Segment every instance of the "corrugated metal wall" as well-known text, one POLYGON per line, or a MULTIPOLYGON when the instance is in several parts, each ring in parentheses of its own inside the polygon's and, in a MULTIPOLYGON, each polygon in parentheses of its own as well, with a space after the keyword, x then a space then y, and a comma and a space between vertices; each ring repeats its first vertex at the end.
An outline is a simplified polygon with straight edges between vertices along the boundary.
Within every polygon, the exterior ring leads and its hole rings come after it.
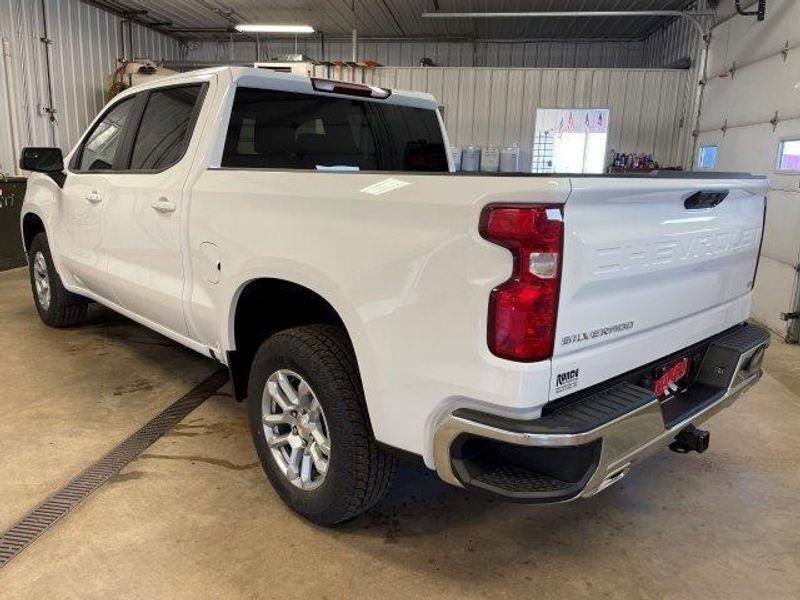
MULTIPOLYGON (((358 43, 358 58, 371 59, 388 66, 418 66, 423 56, 432 59, 437 66, 522 67, 571 67, 634 68, 643 67, 644 41, 554 41, 508 42, 428 41, 381 41, 363 40, 358 43)), ((255 42, 206 41, 193 44, 186 56, 187 61, 205 62, 249 62, 255 60, 256 52, 255 42)), ((350 40, 325 40, 325 61, 350 61, 353 53, 350 40)), ((262 60, 295 52, 295 43, 289 40, 270 41, 266 37, 260 42, 262 60)), ((298 38, 297 51, 318 60, 323 60, 321 44, 317 38, 298 38)))
MULTIPOLYGON (((698 60, 701 43, 699 32, 688 19, 680 18, 675 18, 665 24, 649 34, 644 41, 643 54, 643 66, 647 68, 666 68, 679 59, 688 57, 694 62, 698 60)), ((682 10, 688 12, 697 11, 697 18, 707 26, 713 25, 715 11, 711 4, 708 0, 697 0, 682 10)))
POLYGON ((670 66, 680 59, 689 58, 691 62, 691 70, 685 71, 687 84, 684 103, 685 111, 685 126, 680 144, 680 150, 681 164, 685 167, 691 166, 691 131, 695 124, 696 103, 698 99, 697 92, 697 83, 702 77, 702 67, 700 56, 702 42, 696 28, 686 19, 678 18, 653 32, 645 41, 643 53, 643 62, 645 67, 649 68, 670 66))
MULTIPOLYGON (((682 45, 690 43, 682 22, 677 21, 645 41, 572 41, 498 42, 361 40, 358 56, 408 68, 382 69, 373 75, 392 86, 427 89, 445 101, 452 139, 459 144, 520 142, 527 160, 535 106, 607 106, 612 109, 611 147, 624 151, 654 152, 661 162, 680 162, 683 158, 675 129, 688 99, 686 73, 637 70, 642 66, 653 67, 686 53, 682 45), (421 70, 414 67, 423 56, 448 67, 421 70), (605 70, 623 67, 626 71, 605 70)), ((41 0, 0 0, 0 35, 11 41, 18 100, 17 117, 24 145, 54 143, 68 150, 103 105, 107 76, 115 69, 122 44, 121 18, 77 0, 44 0, 49 26, 52 86, 57 119, 54 127, 38 107, 48 105, 44 47, 41 0)), ((198 42, 183 50, 177 40, 135 25, 133 29, 133 55, 171 61, 248 62, 255 59, 254 43, 232 43, 232 55, 228 42, 198 42)), ((7 118, 0 118, 0 172, 9 172, 16 158, 11 154, 7 118)), ((349 59, 351 49, 349 40, 326 40, 326 59, 349 59)), ((294 41, 262 41, 262 57, 295 52, 294 41)), ((315 57, 323 56, 318 38, 299 38, 297 50, 315 57)), ((5 73, 0 64, 0 106, 5 106, 5 73)))
MULTIPOLYGON (((0 37, 8 38, 11 44, 18 101, 16 117, 20 128, 22 145, 57 145, 66 150, 71 147, 105 102, 106 77, 117 67, 117 57, 121 56, 121 30, 119 17, 76 0, 45 0, 50 48, 51 71, 54 107, 57 111, 55 126, 51 125, 49 118, 39 113, 39 107, 49 105, 44 44, 39 40, 43 35, 42 3, 38 0, 0 0, 0 37)), ((156 59, 176 60, 180 58, 178 41, 150 29, 133 25, 132 44, 134 55, 156 59)), ((4 113, 0 119, 0 172, 10 172, 15 158, 11 152, 7 117, 4 113)), ((0 106, 6 107, 6 72, 0 63, 0 106)))
POLYGON ((523 158, 523 170, 529 170, 536 108, 610 108, 609 150, 651 153, 662 165, 683 163, 684 133, 681 122, 689 88, 687 71, 666 70, 463 68, 386 68, 367 70, 366 81, 375 85, 428 92, 434 95, 444 107, 445 122, 453 145, 504 146, 519 142, 523 158))
POLYGON ((679 59, 688 57, 695 61, 701 42, 698 31, 687 19, 679 18, 665 26, 658 29, 645 40, 643 48, 643 67, 656 68, 667 66, 679 59))

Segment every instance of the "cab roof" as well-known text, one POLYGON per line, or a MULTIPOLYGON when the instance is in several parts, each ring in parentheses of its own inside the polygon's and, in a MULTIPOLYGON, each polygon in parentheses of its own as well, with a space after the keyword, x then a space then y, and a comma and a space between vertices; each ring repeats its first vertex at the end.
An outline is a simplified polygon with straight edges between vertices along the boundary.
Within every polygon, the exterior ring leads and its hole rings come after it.
MULTIPOLYGON (((329 96, 349 96, 345 94, 322 92, 314 89, 311 77, 277 72, 262 68, 233 66, 221 66, 201 69, 175 74, 131 87, 120 93, 119 98, 139 91, 183 83, 206 81, 212 76, 227 73, 234 85, 248 86, 329 96)), ((434 110, 439 106, 435 97, 427 93, 404 90, 391 89, 391 94, 386 98, 359 98, 365 100, 434 110)), ((354 83, 343 81, 343 83, 354 83)))

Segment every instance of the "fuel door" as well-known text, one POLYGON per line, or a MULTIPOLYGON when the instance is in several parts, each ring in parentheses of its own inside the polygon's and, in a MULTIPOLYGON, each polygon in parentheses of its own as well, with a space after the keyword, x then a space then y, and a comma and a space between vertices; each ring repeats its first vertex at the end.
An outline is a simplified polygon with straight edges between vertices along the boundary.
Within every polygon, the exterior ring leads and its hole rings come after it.
POLYGON ((200 274, 204 281, 210 284, 218 284, 221 278, 221 259, 218 246, 210 242, 202 242, 199 247, 200 263, 200 274))

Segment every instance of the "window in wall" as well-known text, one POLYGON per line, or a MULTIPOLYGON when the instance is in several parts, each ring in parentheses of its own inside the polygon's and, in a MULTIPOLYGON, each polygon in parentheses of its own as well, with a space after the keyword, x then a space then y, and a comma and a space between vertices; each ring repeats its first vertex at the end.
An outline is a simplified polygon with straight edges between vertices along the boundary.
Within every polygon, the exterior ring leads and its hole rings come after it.
POLYGON ((448 171, 448 159, 436 111, 387 103, 262 89, 240 88, 236 93, 221 166, 243 168, 321 169, 331 168, 396 171, 448 171))
POLYGON ((80 171, 89 171, 108 170, 112 169, 117 149, 133 106, 133 97, 129 97, 116 104, 101 120, 89 136, 81 149, 77 164, 73 163, 73 167, 80 171))
POLYGON ((155 170, 164 169, 175 164, 182 158, 190 137, 195 105, 200 96, 202 85, 194 85, 154 90, 150 95, 137 132, 132 154, 130 168, 134 170, 155 170))
POLYGON ((609 114, 609 109, 575 109, 537 109, 534 142, 532 150, 532 173, 603 173, 605 169, 609 114))
POLYGON ((779 144, 777 161, 776 162, 776 170, 782 172, 800 172, 800 138, 795 139, 790 139, 782 140, 779 144))
POLYGON ((700 147, 698 157, 698 169, 713 169, 716 167, 718 151, 718 145, 704 145, 700 147))

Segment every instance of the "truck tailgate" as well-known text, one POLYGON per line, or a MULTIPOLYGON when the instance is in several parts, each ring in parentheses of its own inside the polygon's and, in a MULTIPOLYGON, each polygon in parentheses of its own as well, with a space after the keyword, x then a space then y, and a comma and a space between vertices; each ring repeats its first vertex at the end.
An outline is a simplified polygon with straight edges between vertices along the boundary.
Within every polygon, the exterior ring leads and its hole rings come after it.
POLYGON ((641 366, 737 324, 747 318, 763 226, 766 183, 764 179, 700 179, 574 178, 564 213, 565 229, 562 274, 550 394, 551 398, 563 396, 641 366))

